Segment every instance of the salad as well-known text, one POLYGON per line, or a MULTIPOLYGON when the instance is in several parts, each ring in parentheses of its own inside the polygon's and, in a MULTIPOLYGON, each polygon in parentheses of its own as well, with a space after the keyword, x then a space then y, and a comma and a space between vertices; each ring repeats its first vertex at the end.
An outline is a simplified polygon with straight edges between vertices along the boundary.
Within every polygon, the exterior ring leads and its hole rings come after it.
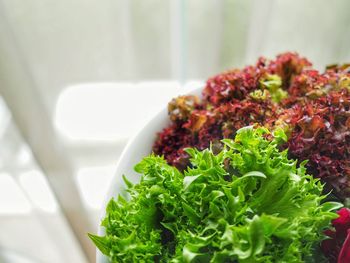
POLYGON ((332 65, 322 73, 312 69, 310 61, 294 53, 285 53, 272 60, 260 58, 255 66, 249 66, 241 70, 232 70, 209 79, 202 93, 202 98, 190 95, 175 98, 168 105, 171 124, 159 133, 153 147, 153 153, 136 164, 135 169, 140 175, 140 183, 133 184, 124 176, 128 194, 111 199, 106 209, 106 215, 101 224, 105 230, 105 236, 89 235, 100 251, 112 262, 336 262, 341 263, 350 262, 350 211, 347 207, 350 194, 350 67, 346 65, 332 65))

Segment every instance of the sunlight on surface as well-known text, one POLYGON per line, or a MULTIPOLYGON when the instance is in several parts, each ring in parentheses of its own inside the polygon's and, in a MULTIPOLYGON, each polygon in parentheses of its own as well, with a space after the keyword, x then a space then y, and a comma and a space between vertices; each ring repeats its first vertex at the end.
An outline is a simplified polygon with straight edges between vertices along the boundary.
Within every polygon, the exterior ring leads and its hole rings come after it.
POLYGON ((20 175, 19 180, 21 185, 26 192, 31 201, 35 206, 44 211, 50 213, 54 213, 58 211, 58 206, 52 193, 50 189, 47 181, 44 175, 40 171, 36 170, 30 170, 32 171, 25 172, 20 175))
POLYGON ((7 173, 0 173, 0 215, 25 214, 31 212, 31 204, 27 201, 26 197, 14 179, 7 173))
POLYGON ((81 195, 87 206, 93 209, 100 209, 103 204, 104 198, 108 189, 116 168, 113 164, 108 166, 97 166, 80 168, 77 173, 77 181, 79 190, 81 195))
POLYGON ((19 150, 18 151, 16 158, 18 160, 16 160, 19 166, 25 166, 33 162, 32 158, 32 154, 30 148, 27 146, 28 145, 23 143, 23 145, 21 145, 19 150))
POLYGON ((158 81, 156 82, 142 82, 138 84, 126 83, 110 83, 88 84, 82 84, 69 87, 61 94, 56 105, 55 120, 55 125, 60 133, 71 140, 119 140, 128 138, 158 111, 165 107, 170 99, 179 94, 180 90, 180 83, 169 81, 158 81))

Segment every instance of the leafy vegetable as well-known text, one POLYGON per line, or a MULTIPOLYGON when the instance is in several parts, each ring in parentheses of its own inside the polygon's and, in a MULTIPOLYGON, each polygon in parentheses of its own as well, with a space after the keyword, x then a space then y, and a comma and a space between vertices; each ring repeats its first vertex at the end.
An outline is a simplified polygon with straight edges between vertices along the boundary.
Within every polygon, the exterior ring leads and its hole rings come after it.
POLYGON ((107 235, 100 237, 92 235, 91 239, 101 251, 113 262, 277 262, 309 262, 315 255, 319 242, 324 238, 323 231, 337 215, 333 210, 342 206, 337 203, 321 203, 325 196, 321 194, 323 187, 318 180, 305 173, 304 161, 298 168, 296 161, 287 159, 287 151, 280 152, 277 147, 285 138, 285 134, 280 130, 271 135, 266 128, 245 127, 238 131, 235 140, 225 139, 223 150, 214 155, 212 148, 202 151, 192 148, 186 150, 190 157, 191 165, 183 173, 171 166, 161 157, 153 155, 148 156, 135 166, 135 170, 143 175, 139 183, 134 185, 128 183, 129 201, 120 196, 116 200, 112 199, 107 206, 107 213, 102 223, 107 235))
POLYGON ((350 197, 350 96, 350 92, 345 89, 338 91, 332 91, 321 97, 309 101, 307 105, 295 107, 292 115, 291 122, 294 128, 286 146, 289 150, 291 156, 301 161, 307 159, 310 161, 307 165, 308 171, 310 173, 326 182, 329 189, 334 189, 334 193, 343 200, 350 197))
MULTIPOLYGON (((160 132, 153 148, 156 154, 164 156, 168 163, 174 165, 182 171, 189 165, 188 154, 183 150, 191 146, 202 150, 208 148, 211 142, 215 147, 222 138, 233 138, 237 130, 248 125, 259 124, 273 130, 276 126, 290 129, 287 122, 291 121, 289 114, 285 120, 279 118, 283 113, 285 108, 289 109, 293 104, 298 103, 305 93, 303 88, 309 83, 316 84, 306 91, 313 90, 316 85, 320 84, 318 79, 314 80, 311 76, 306 79, 306 85, 299 80, 300 85, 294 85, 295 80, 301 75, 303 71, 311 65, 309 61, 295 53, 284 53, 271 60, 260 58, 255 65, 246 67, 242 69, 233 69, 209 78, 202 92, 202 99, 196 99, 192 96, 181 96, 171 101, 168 106, 169 117, 171 121, 170 125, 160 132)), ((346 84, 347 80, 342 82, 346 84)))
POLYGON ((288 96, 288 93, 282 89, 282 82, 281 77, 280 77, 277 75, 273 75, 267 74, 267 76, 266 77, 261 79, 260 82, 261 86, 266 89, 268 90, 271 95, 271 98, 273 102, 279 103, 280 101, 288 96))
POLYGON ((255 65, 245 67, 241 69, 235 69, 224 72, 208 79, 202 93, 202 100, 196 100, 191 96, 183 96, 173 100, 169 104, 169 116, 172 123, 160 133, 153 147, 155 153, 164 156, 168 163, 174 165, 181 170, 185 169, 189 163, 189 155, 183 150, 188 147, 194 147, 202 150, 209 147, 211 142, 216 152, 221 139, 234 137, 238 129, 249 125, 258 124, 272 130, 283 128, 288 136, 288 141, 283 147, 289 149, 289 157, 300 161, 309 160, 306 166, 307 172, 325 183, 327 191, 332 191, 337 198, 345 203, 350 201, 350 64, 330 66, 323 72, 313 69, 309 61, 295 53, 284 53, 271 60, 260 58, 255 65))

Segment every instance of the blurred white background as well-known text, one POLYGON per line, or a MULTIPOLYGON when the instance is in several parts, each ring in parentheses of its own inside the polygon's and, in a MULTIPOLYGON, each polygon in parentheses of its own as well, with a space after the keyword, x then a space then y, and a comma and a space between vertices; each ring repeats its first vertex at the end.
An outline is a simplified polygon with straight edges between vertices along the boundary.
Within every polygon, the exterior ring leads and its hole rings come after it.
POLYGON ((156 112, 163 107, 173 97, 203 83, 205 79, 228 68, 254 63, 259 56, 273 57, 280 52, 296 51, 309 58, 320 70, 327 64, 350 61, 350 2, 346 0, 254 0, 169 0, 70 0, 34 0, 30 1, 10 0, 0 0, 0 228, 0 262, 70 262, 75 263, 94 262, 94 249, 85 232, 96 232, 104 195, 108 187, 119 156, 128 139, 156 112))

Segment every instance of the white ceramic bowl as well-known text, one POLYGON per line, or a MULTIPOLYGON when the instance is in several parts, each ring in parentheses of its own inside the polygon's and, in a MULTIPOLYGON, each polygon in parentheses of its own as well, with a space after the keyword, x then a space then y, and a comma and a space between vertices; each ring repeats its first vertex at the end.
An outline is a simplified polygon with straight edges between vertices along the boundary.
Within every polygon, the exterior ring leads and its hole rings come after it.
MULTIPOLYGON (((167 105, 165 105, 164 109, 157 114, 131 139, 130 139, 121 156, 118 162, 116 171, 108 192, 105 199, 100 219, 105 216, 105 209, 107 204, 112 197, 116 197, 126 188, 122 179, 122 175, 125 175, 131 182, 137 183, 141 176, 135 172, 133 168, 144 157, 151 153, 153 143, 156 139, 157 133, 167 126, 170 122, 167 111, 167 105)), ((108 263, 107 259, 97 248, 96 253, 96 263, 108 263)), ((197 87, 188 93, 189 94, 200 96, 202 88, 197 87)), ((99 226, 99 235, 104 235, 104 230, 99 226)))

